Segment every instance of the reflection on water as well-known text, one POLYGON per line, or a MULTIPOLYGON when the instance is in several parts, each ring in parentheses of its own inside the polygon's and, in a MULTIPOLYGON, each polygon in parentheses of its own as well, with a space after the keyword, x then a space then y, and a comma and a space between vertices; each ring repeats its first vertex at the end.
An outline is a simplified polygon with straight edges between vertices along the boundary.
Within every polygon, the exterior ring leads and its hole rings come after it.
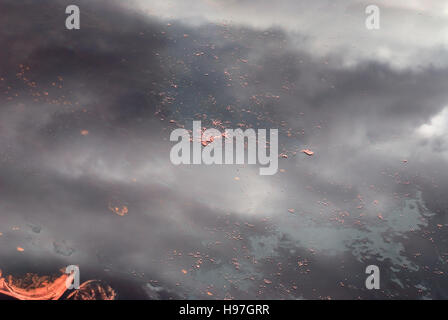
MULTIPOLYGON (((448 70, 441 61, 446 52, 438 46, 440 37, 426 37, 424 50, 401 34, 400 28, 387 31, 391 51, 392 61, 352 46, 354 42, 365 48, 366 30, 350 27, 344 38, 350 45, 335 45, 336 36, 327 32, 317 43, 313 32, 301 29, 283 18, 275 28, 256 23, 241 10, 236 23, 217 21, 208 9, 196 13, 211 20, 187 24, 180 16, 165 20, 102 0, 81 2, 84 27, 69 37, 65 29, 55 28, 64 9, 50 0, 38 1, 47 8, 45 19, 35 14, 37 4, 27 4, 27 10, 15 0, 0 1, 0 43, 11 49, 0 53, 0 265, 3 271, 0 292, 17 298, 80 299, 268 299, 369 299, 388 298, 413 299, 448 298, 446 229, 447 145, 445 138, 448 70), (173 166, 169 159, 169 135, 175 128, 191 129, 192 120, 200 120, 204 128, 279 129, 279 172, 272 176, 259 176, 257 166, 245 165, 199 166, 173 166), (83 284, 80 290, 68 293, 62 285, 63 276, 48 277, 67 265, 79 265, 83 284), (381 290, 365 289, 365 267, 371 264, 380 266, 381 290)), ((441 28, 417 13, 411 20, 429 30, 441 28)), ((368 45, 376 48, 384 45, 382 38, 372 38, 368 45)), ((333 12, 353 12, 341 2, 333 12)), ((264 4, 250 4, 259 9, 264 4)), ((397 8, 404 15, 408 10, 397 8)))

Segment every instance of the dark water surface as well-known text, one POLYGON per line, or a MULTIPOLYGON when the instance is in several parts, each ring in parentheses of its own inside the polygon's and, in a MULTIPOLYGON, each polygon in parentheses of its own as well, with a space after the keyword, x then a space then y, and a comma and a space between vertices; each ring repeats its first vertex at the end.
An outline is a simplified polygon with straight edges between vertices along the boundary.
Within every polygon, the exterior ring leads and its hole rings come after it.
POLYGON ((381 2, 383 26, 373 34, 364 28, 364 1, 314 2, 283 0, 277 3, 236 1, 191 1, 188 9, 183 2, 139 1, 77 1, 81 11, 81 30, 65 29, 67 1, 22 1, 0 0, 0 243, 0 270, 19 278, 28 272, 44 275, 55 274, 69 264, 80 265, 82 281, 98 278, 116 290, 119 299, 444 299, 448 298, 447 265, 448 151, 448 64, 446 46, 447 15, 440 2, 390 5, 381 2), (171 131, 182 126, 191 130, 192 120, 200 120, 205 128, 279 128, 279 172, 272 176, 259 176, 258 165, 173 165, 169 159, 171 131), (373 263, 381 269, 381 290, 365 289, 365 268, 373 263), (312 157, 302 153, 302 148, 314 151, 312 157))

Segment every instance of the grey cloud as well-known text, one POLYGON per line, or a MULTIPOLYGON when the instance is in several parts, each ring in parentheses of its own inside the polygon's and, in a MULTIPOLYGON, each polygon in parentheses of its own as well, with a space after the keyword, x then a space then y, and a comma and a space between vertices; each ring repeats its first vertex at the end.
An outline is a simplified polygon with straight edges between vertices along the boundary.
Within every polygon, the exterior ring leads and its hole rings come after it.
MULTIPOLYGON (((322 57, 308 41, 313 32, 299 34, 282 25, 260 30, 247 25, 191 25, 174 17, 168 21, 154 18, 118 2, 81 2, 82 30, 73 32, 63 29, 65 1, 18 2, 0 1, 0 42, 10 49, 0 52, 0 133, 1 149, 0 188, 1 231, 0 246, 1 268, 11 273, 56 270, 65 264, 80 264, 89 276, 107 279, 123 297, 152 298, 208 298, 207 290, 217 298, 348 298, 421 297, 416 286, 425 285, 428 296, 437 297, 435 270, 444 269, 429 239, 441 240, 444 234, 444 196, 446 158, 442 150, 427 148, 417 130, 447 106, 447 70, 439 65, 400 69, 374 58, 348 66, 344 64, 345 46, 322 57), (280 128, 281 149, 289 158, 280 160, 280 168, 286 170, 271 177, 260 177, 255 166, 176 167, 169 162, 169 132, 180 125, 189 128, 193 119, 202 119, 204 127, 213 127, 213 120, 221 120, 224 127, 280 128), (363 286, 363 268, 367 262, 381 265, 387 277, 402 283, 402 287, 390 284, 380 293, 367 292, 363 286), (127 206, 129 213, 123 217, 114 213, 110 206, 127 206), (299 152, 306 146, 317 152, 311 158, 299 152), (26 249, 23 255, 14 249, 20 245, 26 249), (414 255, 424 250, 424 259, 414 255), (45 14, 33 14, 44 7, 45 14), (340 282, 351 284, 341 289, 340 282)), ((446 57, 446 52, 436 47, 434 57, 446 57)), ((426 144, 437 145, 436 137, 429 137, 426 144)), ((347 9, 335 6, 337 14, 347 9)), ((235 1, 231 6, 249 5, 235 1)))

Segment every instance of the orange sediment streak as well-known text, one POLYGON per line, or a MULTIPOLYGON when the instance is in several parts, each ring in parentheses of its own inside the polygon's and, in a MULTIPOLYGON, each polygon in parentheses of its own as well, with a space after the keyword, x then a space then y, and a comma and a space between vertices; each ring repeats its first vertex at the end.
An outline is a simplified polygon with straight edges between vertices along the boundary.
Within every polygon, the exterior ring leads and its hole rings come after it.
POLYGON ((310 156, 314 155, 314 152, 308 149, 304 149, 302 150, 301 151, 301 152, 306 154, 306 155, 310 156))
POLYGON ((63 274, 58 278, 54 281, 43 287, 36 288, 30 289, 24 289, 16 286, 10 283, 7 283, 4 278, 0 277, 0 293, 13 297, 20 300, 58 300, 65 292, 67 290, 66 283, 70 283, 73 281, 74 275, 63 274))

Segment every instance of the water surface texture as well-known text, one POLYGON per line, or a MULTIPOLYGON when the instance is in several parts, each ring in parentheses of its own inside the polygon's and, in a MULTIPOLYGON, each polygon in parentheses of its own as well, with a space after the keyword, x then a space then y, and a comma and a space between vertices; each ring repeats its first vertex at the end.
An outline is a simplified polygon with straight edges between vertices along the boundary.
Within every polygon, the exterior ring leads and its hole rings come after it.
POLYGON ((447 263, 448 153, 448 5, 443 1, 374 1, 381 11, 380 30, 367 30, 365 9, 370 3, 364 1, 236 0, 134 0, 126 1, 0 0, 0 266, 3 276, 23 277, 27 273, 50 276, 69 265, 79 265, 82 281, 100 280, 114 289, 119 299, 448 299, 447 263), (172 165, 170 133, 177 128, 191 129, 193 120, 201 120, 203 128, 279 129, 279 170, 275 175, 261 176, 258 165, 172 165), (381 268, 381 289, 367 291, 365 268, 373 264, 381 268), (65 8, 72 3, 80 7, 80 30, 67 30, 65 8))

